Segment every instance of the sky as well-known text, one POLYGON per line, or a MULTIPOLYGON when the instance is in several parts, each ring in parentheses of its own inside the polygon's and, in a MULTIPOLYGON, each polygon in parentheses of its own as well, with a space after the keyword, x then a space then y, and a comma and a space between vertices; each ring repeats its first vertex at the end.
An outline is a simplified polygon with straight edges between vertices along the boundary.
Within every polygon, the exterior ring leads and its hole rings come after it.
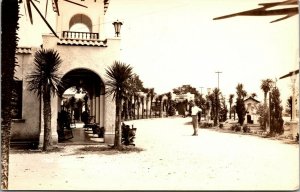
MULTIPOLYGON (((111 0, 105 18, 105 30, 107 38, 114 37, 113 21, 118 20, 123 22, 121 30, 121 61, 131 65, 134 71, 144 83, 144 87, 153 88, 159 94, 168 92, 182 85, 188 84, 196 88, 200 93, 207 94, 207 88, 218 88, 218 70, 219 72, 219 87, 222 93, 228 98, 228 94, 235 94, 237 83, 242 83, 249 94, 254 93, 258 95, 257 99, 263 101, 263 93, 260 87, 262 80, 269 78, 274 80, 290 72, 299 68, 299 15, 276 23, 269 23, 281 16, 251 17, 234 17, 222 20, 212 20, 216 17, 259 7, 258 3, 269 2, 260 0, 144 0, 111 0)), ((291 93, 291 78, 276 81, 281 92, 283 102, 291 93)), ((39 26, 36 30, 34 26, 22 32, 27 34, 49 32, 48 28, 43 28, 39 26)), ((30 44, 28 40, 21 39, 20 44, 30 44)), ((41 45, 41 39, 35 38, 36 45, 41 45)))

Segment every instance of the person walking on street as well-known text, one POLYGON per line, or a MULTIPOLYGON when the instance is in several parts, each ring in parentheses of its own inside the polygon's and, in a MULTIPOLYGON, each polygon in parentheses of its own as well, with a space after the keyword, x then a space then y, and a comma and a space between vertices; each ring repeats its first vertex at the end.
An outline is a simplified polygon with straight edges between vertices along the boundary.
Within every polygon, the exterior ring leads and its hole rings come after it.
POLYGON ((195 105, 194 101, 192 101, 190 105, 191 105, 191 110, 192 122, 194 131, 193 136, 197 136, 198 134, 198 113, 202 111, 199 107, 195 105))

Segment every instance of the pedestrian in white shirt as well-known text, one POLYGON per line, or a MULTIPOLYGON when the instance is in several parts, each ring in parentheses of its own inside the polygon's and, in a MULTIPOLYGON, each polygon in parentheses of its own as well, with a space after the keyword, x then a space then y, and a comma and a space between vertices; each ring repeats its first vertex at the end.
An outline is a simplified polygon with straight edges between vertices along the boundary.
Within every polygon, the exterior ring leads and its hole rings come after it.
POLYGON ((198 134, 198 113, 202 111, 198 106, 197 107, 193 101, 192 101, 190 105, 191 105, 191 110, 192 122, 194 131, 193 136, 197 136, 198 134))

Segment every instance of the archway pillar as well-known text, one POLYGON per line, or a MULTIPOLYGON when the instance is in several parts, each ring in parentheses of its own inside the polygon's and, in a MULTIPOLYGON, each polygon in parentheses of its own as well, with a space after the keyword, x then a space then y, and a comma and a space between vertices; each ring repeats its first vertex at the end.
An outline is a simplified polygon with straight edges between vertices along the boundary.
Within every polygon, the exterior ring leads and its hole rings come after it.
POLYGON ((104 127, 104 120, 105 122, 104 117, 104 112, 105 114, 104 107, 105 99, 105 95, 100 95, 100 105, 99 103, 100 107, 99 105, 100 113, 100 127, 104 127))
POLYGON ((95 121, 96 123, 100 123, 100 97, 97 96, 95 100, 95 121))
POLYGON ((104 101, 105 99, 104 106, 104 127, 105 129, 104 142, 108 144, 112 144, 114 143, 115 133, 115 129, 116 111, 115 112, 116 108, 115 102, 113 99, 112 95, 107 95, 103 96, 104 101))

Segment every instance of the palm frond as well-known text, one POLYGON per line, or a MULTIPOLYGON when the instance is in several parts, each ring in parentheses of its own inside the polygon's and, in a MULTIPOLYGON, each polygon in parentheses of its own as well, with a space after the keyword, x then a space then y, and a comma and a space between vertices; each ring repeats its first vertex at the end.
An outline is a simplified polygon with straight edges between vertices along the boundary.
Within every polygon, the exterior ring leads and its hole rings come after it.
POLYGON ((133 74, 132 73, 132 67, 129 65, 121 62, 115 61, 112 66, 109 66, 106 70, 106 75, 107 79, 108 79, 106 83, 107 87, 106 92, 108 95, 113 95, 113 98, 116 98, 117 94, 118 95, 122 97, 125 97, 126 93, 129 91, 129 87, 127 82, 129 78, 131 78, 133 74))
POLYGON ((28 83, 28 90, 33 92, 40 96, 42 92, 42 88, 46 86, 50 89, 50 94, 55 95, 62 86, 60 75, 58 73, 59 68, 62 62, 62 60, 61 60, 58 52, 52 49, 47 50, 45 49, 41 49, 35 53, 34 60, 34 68, 32 72, 28 75, 27 74, 26 79, 28 83))

